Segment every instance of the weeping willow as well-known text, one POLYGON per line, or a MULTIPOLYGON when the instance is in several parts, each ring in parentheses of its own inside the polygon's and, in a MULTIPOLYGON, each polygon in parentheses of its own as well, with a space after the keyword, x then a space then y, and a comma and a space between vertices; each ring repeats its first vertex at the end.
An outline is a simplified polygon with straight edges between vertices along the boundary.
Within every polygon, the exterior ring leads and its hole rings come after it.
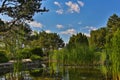
POLYGON ((94 53, 94 50, 88 47, 89 46, 84 46, 76 45, 75 47, 68 49, 70 48, 64 48, 60 50, 58 50, 54 53, 57 53, 57 57, 56 57, 59 64, 68 65, 74 65, 75 66, 80 65, 84 66, 93 65, 97 59, 98 57, 97 53, 94 53))

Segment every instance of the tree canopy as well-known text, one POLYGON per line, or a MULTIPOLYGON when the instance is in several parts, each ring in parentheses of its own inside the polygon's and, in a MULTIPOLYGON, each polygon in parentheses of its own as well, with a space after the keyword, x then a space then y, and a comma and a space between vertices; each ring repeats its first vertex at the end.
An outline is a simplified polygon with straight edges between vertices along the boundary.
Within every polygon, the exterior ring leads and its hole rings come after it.
POLYGON ((49 10, 44 7, 45 8, 41 8, 42 2, 42 0, 0 0, 0 14, 3 15, 7 15, 10 19, 10 21, 6 22, 8 21, 2 21, 0 18, 0 38, 1 36, 0 40, 5 44, 5 49, 10 51, 10 53, 16 53, 17 50, 22 48, 22 44, 25 44, 25 40, 26 40, 30 39, 27 37, 29 36, 31 31, 30 26, 26 23, 24 22, 29 21, 27 22, 32 21, 33 21, 33 17, 35 13, 43 12, 47 12, 49 10))
POLYGON ((42 12, 49 11, 44 7, 45 8, 41 9, 41 3, 42 5, 41 1, 43 0, 1 0, 2 5, 0 7, 0 13, 4 14, 2 15, 7 15, 12 18, 13 18, 13 22, 12 20, 13 23, 17 21, 21 21, 19 22, 26 20, 33 20, 33 15, 37 12, 42 12))
POLYGON ((111 42, 110 41, 112 38, 116 30, 117 32, 117 29, 120 29, 120 17, 118 15, 114 14, 111 16, 110 17, 108 20, 107 25, 107 37, 106 35, 107 39, 106 37, 107 41, 107 42, 111 42))
POLYGON ((105 28, 101 28, 97 30, 95 30, 90 32, 91 37, 90 38, 90 44, 98 50, 100 49, 104 49, 105 48, 106 40, 106 28, 104 27, 105 28))
POLYGON ((32 46, 41 46, 39 47, 43 48, 44 51, 49 52, 51 50, 59 49, 60 48, 64 47, 64 41, 63 41, 61 37, 60 39, 60 36, 56 33, 46 33, 45 31, 41 31, 43 32, 40 32, 35 35, 34 36, 36 37, 31 36, 33 37, 31 38, 35 38, 31 40, 33 40, 31 43, 32 46))
POLYGON ((79 34, 74 35, 73 34, 70 38, 67 46, 69 47, 73 47, 77 44, 78 46, 78 44, 82 46, 84 45, 88 46, 89 45, 87 37, 83 34, 81 33, 77 33, 79 34))

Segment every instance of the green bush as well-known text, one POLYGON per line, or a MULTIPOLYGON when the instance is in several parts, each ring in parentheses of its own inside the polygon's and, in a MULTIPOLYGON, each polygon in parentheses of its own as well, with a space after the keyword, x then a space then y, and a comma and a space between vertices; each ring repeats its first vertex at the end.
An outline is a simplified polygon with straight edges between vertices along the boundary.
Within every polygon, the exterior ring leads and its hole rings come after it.
POLYGON ((33 55, 29 58, 34 61, 37 60, 41 60, 43 58, 37 55, 33 55))
POLYGON ((0 51, 0 63, 8 62, 9 60, 6 55, 6 52, 4 51, 0 51))
POLYGON ((31 50, 30 49, 24 48, 24 49, 19 51, 19 52, 23 58, 30 58, 32 53, 31 54, 31 50))
POLYGON ((30 75, 34 77, 38 77, 42 75, 43 71, 43 69, 39 69, 37 70, 32 70, 30 71, 30 75))
POLYGON ((38 47, 36 47, 32 49, 31 52, 32 54, 37 55, 42 57, 43 56, 43 52, 42 48, 38 47))

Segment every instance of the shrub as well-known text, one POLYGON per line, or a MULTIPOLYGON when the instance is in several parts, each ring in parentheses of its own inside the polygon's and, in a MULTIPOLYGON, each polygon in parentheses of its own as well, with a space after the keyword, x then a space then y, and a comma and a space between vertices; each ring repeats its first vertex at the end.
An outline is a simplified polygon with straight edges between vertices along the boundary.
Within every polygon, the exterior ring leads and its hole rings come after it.
POLYGON ((24 49, 20 51, 20 55, 21 54, 23 58, 30 58, 31 57, 31 53, 30 49, 24 48, 24 49))
POLYGON ((37 55, 42 57, 43 56, 43 52, 42 48, 38 47, 36 47, 32 49, 31 52, 32 54, 37 55))
POLYGON ((29 58, 34 61, 37 60, 41 60, 43 58, 37 55, 33 55, 29 58))
POLYGON ((0 51, 0 63, 8 62, 9 60, 6 55, 6 52, 4 51, 0 51))

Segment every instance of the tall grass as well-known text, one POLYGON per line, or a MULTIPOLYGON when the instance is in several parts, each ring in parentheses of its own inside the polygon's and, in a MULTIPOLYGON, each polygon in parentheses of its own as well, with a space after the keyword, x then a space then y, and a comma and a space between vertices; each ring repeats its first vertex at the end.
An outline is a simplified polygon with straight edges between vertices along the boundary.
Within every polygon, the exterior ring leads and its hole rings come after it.
POLYGON ((110 75, 112 79, 115 80, 120 80, 120 37, 119 33, 120 35, 120 30, 118 30, 114 33, 113 37, 108 41, 110 42, 107 42, 106 47, 106 57, 107 55, 106 60, 106 65, 105 65, 107 72, 107 76, 110 77, 110 75))
POLYGON ((59 64, 68 65, 84 65, 82 66, 86 65, 85 66, 89 65, 93 65, 95 62, 96 60, 96 64, 98 59, 99 61, 98 57, 99 59, 99 55, 98 54, 94 52, 95 51, 87 46, 83 46, 77 45, 75 47, 71 48, 64 48, 55 52, 55 53, 53 54, 58 56, 56 58, 59 63, 59 64))

